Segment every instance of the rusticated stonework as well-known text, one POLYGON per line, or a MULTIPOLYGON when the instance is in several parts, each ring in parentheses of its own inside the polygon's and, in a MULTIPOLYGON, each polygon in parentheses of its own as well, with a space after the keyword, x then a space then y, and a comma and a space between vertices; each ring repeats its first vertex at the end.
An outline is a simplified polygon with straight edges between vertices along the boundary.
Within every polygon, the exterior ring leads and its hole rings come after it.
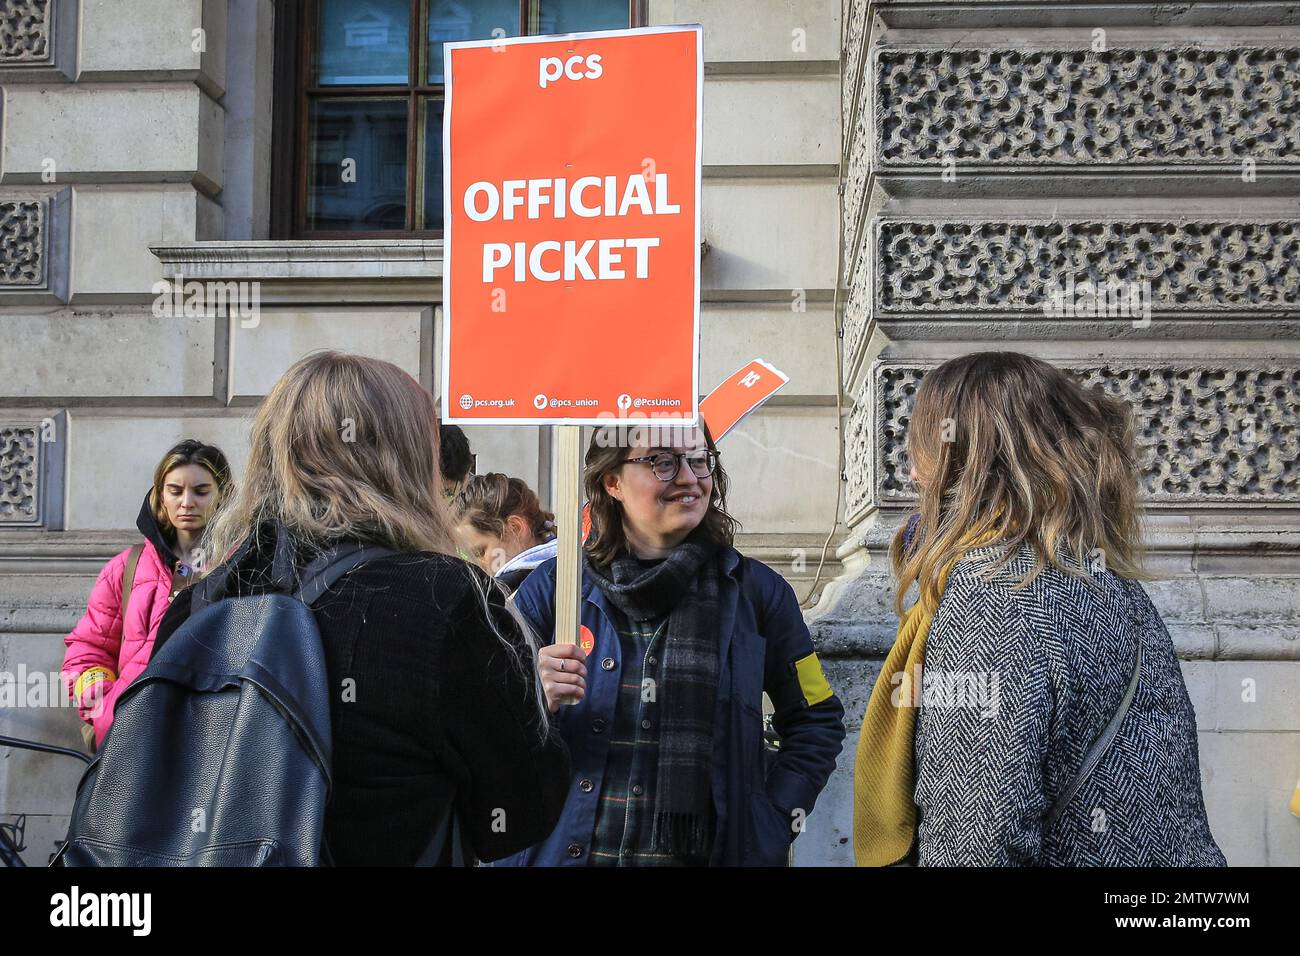
POLYGON ((1300 310, 1300 222, 1293 220, 1245 221, 1192 221, 1068 219, 1003 221, 923 220, 877 220, 875 303, 880 313, 1041 313, 1053 287, 1063 288, 1069 281, 1150 283, 1151 311, 1182 315, 1199 312, 1251 314, 1300 310))
POLYGON ((854 271, 842 315, 842 350, 844 358, 843 372, 846 377, 846 383, 855 370, 855 361, 863 345, 870 319, 870 290, 869 286, 870 270, 866 268, 860 268, 854 271))
POLYGON ((39 522, 40 431, 37 425, 0 425, 0 525, 31 525, 39 522))
POLYGON ((843 7, 844 24, 843 73, 843 94, 841 100, 841 121, 843 129, 848 129, 851 122, 850 112, 853 108, 853 100, 859 84, 860 73, 866 52, 866 38, 868 19, 866 15, 867 0, 845 0, 843 7))
POLYGON ((41 287, 44 283, 43 245, 45 222, 45 203, 38 200, 0 200, 0 286, 41 287))
POLYGON ((867 209, 870 198, 869 194, 871 166, 868 153, 870 140, 867 110, 861 110, 853 127, 849 148, 848 162, 845 171, 843 203, 843 230, 844 238, 842 271, 845 278, 853 274, 862 263, 862 258, 858 255, 863 236, 868 230, 867 209))
POLYGON ((47 62, 50 57, 50 21, 53 5, 52 0, 4 0, 0 5, 0 64, 23 64, 47 62))
POLYGON ((876 500, 881 504, 913 501, 916 497, 910 478, 910 466, 906 452, 906 429, 909 422, 917 388, 924 372, 920 366, 878 364, 874 374, 875 392, 876 426, 874 430, 876 500))
POLYGON ((843 206, 842 227, 844 235, 841 268, 846 281, 853 272, 864 223, 868 192, 871 152, 874 140, 871 131, 871 112, 867 105, 872 95, 869 83, 863 81, 868 35, 867 3, 863 0, 846 0, 843 8, 845 27, 841 100, 841 117, 846 159, 843 189, 843 206))
POLYGON ((871 458, 876 449, 871 437, 871 404, 869 400, 871 382, 865 379, 858 391, 855 402, 846 419, 844 443, 846 484, 845 489, 846 501, 845 510, 846 520, 851 524, 856 523, 863 512, 872 502, 871 458))
POLYGON ((884 49, 876 57, 874 82, 877 98, 877 153, 881 165, 939 165, 945 160, 1011 164, 1240 164, 1248 158, 1258 163, 1300 162, 1300 48, 1252 47, 1231 49, 1194 48, 1082 50, 994 50, 884 49))
MULTIPOLYGON (((1201 365, 1115 362, 1089 365, 1065 363, 1061 365, 1090 387, 1099 386, 1108 394, 1126 399, 1133 407, 1145 502, 1157 504, 1279 503, 1300 505, 1300 367, 1271 365, 1249 367, 1227 362, 1201 365)), ((876 458, 877 499, 883 504, 914 501, 905 449, 905 435, 917 388, 929 365, 881 362, 875 368, 876 458)))

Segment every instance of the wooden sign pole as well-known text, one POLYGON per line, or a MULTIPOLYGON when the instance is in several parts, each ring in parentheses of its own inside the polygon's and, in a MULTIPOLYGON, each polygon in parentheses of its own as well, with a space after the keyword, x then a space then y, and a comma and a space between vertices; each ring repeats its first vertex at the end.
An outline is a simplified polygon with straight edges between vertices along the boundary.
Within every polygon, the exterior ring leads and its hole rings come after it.
POLYGON ((554 503, 558 539, 557 546, 557 585, 555 595, 555 639, 558 644, 578 644, 580 624, 581 568, 582 458, 581 425, 558 425, 553 427, 553 450, 556 455, 556 475, 554 503))

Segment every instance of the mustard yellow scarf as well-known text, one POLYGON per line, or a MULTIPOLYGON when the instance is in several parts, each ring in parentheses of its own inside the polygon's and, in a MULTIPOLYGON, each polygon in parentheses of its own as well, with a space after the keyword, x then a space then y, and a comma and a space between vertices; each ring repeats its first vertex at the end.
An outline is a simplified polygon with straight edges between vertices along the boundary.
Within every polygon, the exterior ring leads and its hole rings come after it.
MULTIPOLYGON (((917 830, 917 809, 913 799, 915 770, 913 744, 925 644, 937 607, 922 599, 904 611, 894 644, 886 658, 867 705, 856 754, 854 808, 854 847, 857 866, 888 866, 902 861, 911 849, 917 830)), ((941 571, 939 586, 941 595, 955 560, 941 571)))

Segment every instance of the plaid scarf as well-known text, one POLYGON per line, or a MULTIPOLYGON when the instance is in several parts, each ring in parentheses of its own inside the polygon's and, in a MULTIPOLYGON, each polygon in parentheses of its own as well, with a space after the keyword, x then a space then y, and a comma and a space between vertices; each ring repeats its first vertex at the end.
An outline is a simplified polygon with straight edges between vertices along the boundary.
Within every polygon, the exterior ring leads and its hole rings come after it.
POLYGON ((653 848, 687 858, 706 858, 711 849, 710 815, 714 709, 719 673, 719 578, 715 546, 698 527, 660 563, 648 569, 627 554, 614 559, 608 567, 595 567, 584 550, 584 569, 593 579, 609 602, 632 621, 643 621, 669 614, 663 656, 662 683, 656 692, 661 705, 660 740, 651 841, 653 848))

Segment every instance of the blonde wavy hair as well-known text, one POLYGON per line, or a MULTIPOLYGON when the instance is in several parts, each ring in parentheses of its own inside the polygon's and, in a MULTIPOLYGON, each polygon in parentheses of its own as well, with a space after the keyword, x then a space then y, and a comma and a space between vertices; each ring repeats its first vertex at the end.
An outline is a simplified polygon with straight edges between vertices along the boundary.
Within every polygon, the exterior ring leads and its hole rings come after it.
MULTIPOLYGON (((279 521, 303 555, 319 552, 338 540, 363 540, 401 552, 429 552, 459 558, 452 521, 441 491, 438 414, 432 394, 396 365, 372 358, 331 351, 312 353, 291 366, 274 385, 251 423, 249 460, 236 494, 206 531, 204 546, 213 566, 220 564, 266 521, 279 521)), ((532 656, 536 655, 536 637, 509 601, 506 606, 522 630, 532 656)), ((490 625, 486 588, 475 569, 469 572, 490 625)), ((540 712, 547 713, 539 682, 533 680, 540 712)), ((531 676, 534 662, 511 654, 531 676)), ((502 644, 513 653, 514 645, 498 632, 502 644)))
POLYGON ((901 615, 908 590, 915 582, 922 603, 932 610, 937 607, 946 570, 975 546, 991 542, 1005 551, 990 571, 999 571, 1025 543, 1033 550, 1034 566, 1014 587, 1023 588, 1048 567, 1082 578, 1100 555, 1105 568, 1123 577, 1141 578, 1142 531, 1137 496, 1138 476, 1131 409, 1126 402, 1086 388, 1065 372, 1039 359, 1013 352, 980 352, 949 360, 923 376, 907 428, 907 451, 918 476, 919 504, 909 539, 907 523, 894 537, 889 554, 897 583, 894 606, 901 615))

